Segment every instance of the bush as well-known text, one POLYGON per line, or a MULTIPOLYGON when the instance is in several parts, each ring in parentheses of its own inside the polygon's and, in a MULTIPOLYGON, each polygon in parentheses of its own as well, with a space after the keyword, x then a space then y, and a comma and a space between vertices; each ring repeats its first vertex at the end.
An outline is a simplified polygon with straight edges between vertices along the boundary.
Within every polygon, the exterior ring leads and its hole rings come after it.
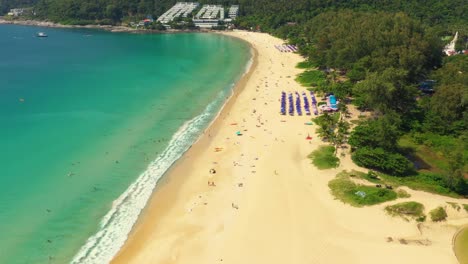
POLYGON ((368 168, 373 169, 379 170, 396 176, 405 176, 413 172, 413 166, 403 155, 396 153, 392 153, 388 152, 381 148, 374 148, 364 147, 356 150, 352 155, 352 159, 357 165, 368 168))
POLYGON ((337 98, 345 98, 350 95, 351 95, 353 86, 351 82, 350 81, 346 81, 344 82, 340 82, 334 83, 328 87, 328 92, 330 92, 334 94, 337 98))
POLYGON ((437 207, 429 212, 431 219, 434 222, 438 222, 446 220, 447 216, 446 210, 442 207, 437 207))
POLYGON ((468 204, 463 204, 463 207, 468 214, 468 204))
POLYGON ((408 198, 412 196, 409 193, 402 189, 399 189, 397 192, 398 199, 399 198, 408 198))
POLYGON ((318 66, 317 64, 309 60, 305 60, 307 61, 299 62, 296 67, 301 69, 305 69, 314 68, 318 66))
POLYGON ((319 169, 327 169, 336 168, 339 164, 339 160, 340 159, 335 156, 335 148, 332 146, 323 146, 311 153, 308 157, 312 159, 312 163, 319 169))
POLYGON ((424 205, 421 205, 423 204, 416 202, 412 201, 410 202, 406 202, 400 203, 386 207, 385 210, 387 213, 393 216, 397 216, 401 217, 406 220, 409 221, 411 218, 421 222, 425 220, 425 217, 423 212, 424 210, 424 205))
POLYGON ((364 186, 358 185, 353 182, 349 179, 349 174, 343 172, 338 174, 336 178, 330 181, 328 185, 331 190, 332 194, 338 199, 343 202, 351 205, 356 207, 360 207, 368 205, 373 205, 396 199, 398 194, 392 190, 368 186, 364 186))

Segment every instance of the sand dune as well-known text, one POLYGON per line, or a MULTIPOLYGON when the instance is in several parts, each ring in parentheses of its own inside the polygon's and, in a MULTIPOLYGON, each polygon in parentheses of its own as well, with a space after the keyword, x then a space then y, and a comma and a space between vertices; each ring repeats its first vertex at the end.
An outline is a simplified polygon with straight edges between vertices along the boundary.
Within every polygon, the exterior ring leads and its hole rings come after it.
MULTIPOLYGON (((250 43, 257 53, 256 60, 250 72, 239 84, 236 91, 218 118, 199 140, 168 173, 167 177, 158 187, 127 242, 113 263, 188 263, 192 264, 229 263, 276 263, 280 264, 327 263, 457 263, 452 247, 452 238, 457 226, 468 222, 467 214, 463 212, 450 212, 450 221, 438 224, 426 223, 418 227, 416 223, 390 217, 384 213, 383 205, 364 208, 354 208, 333 199, 326 184, 342 169, 357 169, 347 155, 337 169, 321 171, 315 168, 306 157, 322 143, 315 137, 314 126, 303 125, 311 119, 306 116, 279 116, 279 99, 281 91, 304 91, 293 79, 301 71, 294 66, 303 59, 297 54, 280 52, 273 47, 284 42, 267 34, 246 32, 231 32, 226 34, 244 39, 250 43), (313 138, 310 142, 305 139, 309 133, 313 138), (236 136, 235 131, 241 131, 243 136, 236 136), (214 169, 217 173, 210 173, 210 169, 214 169), (214 186, 209 186, 208 182, 214 182, 214 186)), ((412 198, 400 200, 414 200, 424 203, 430 209, 450 201, 468 203, 467 199, 462 201, 417 191, 407 190, 412 194, 412 198)))

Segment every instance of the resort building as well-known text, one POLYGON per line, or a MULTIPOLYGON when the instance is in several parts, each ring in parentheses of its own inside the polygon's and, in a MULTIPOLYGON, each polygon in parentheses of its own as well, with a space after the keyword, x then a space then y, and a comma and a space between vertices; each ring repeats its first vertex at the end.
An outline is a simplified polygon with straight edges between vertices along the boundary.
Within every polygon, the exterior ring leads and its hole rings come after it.
POLYGON ((224 21, 225 15, 224 7, 220 5, 204 5, 195 16, 193 20, 194 24, 198 27, 203 28, 210 28, 215 27, 219 25, 219 21, 224 21))
POLYGON ((177 2, 175 5, 158 18, 157 21, 161 22, 162 24, 166 24, 172 21, 177 17, 181 17, 185 18, 195 10, 199 5, 199 3, 195 2, 177 2))
POLYGON ((237 18, 239 10, 239 5, 232 5, 229 10, 228 16, 233 20, 235 20, 237 18))
MULTIPOLYGON (((228 16, 226 18, 226 13, 225 8, 221 5, 211 5, 207 4, 202 6, 193 16, 192 20, 197 27, 202 28, 211 28, 219 26, 221 24, 225 23, 228 25, 237 18, 239 10, 239 5, 232 5, 227 12, 228 16)), ((168 24, 176 18, 179 17, 187 18, 199 7, 199 3, 195 2, 177 2, 175 5, 158 18, 157 21, 163 24, 167 28, 171 28, 168 24)))
POLYGON ((21 8, 14 8, 16 9, 11 9, 10 12, 9 11, 7 15, 11 16, 15 16, 15 17, 23 15, 23 14, 25 11, 25 9, 21 8))

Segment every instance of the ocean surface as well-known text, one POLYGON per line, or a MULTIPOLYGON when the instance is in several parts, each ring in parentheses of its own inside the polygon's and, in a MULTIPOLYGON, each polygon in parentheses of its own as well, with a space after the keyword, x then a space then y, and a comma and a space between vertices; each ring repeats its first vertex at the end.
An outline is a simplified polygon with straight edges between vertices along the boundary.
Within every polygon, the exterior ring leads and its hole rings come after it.
POLYGON ((122 245, 158 180, 175 160, 182 155, 210 123, 231 93, 233 85, 244 73, 251 57, 248 45, 238 40, 214 34, 157 34, 149 35, 105 32, 95 30, 42 28, 7 25, 0 25, 0 263, 16 264, 21 263, 107 263, 122 245), (48 38, 34 37, 38 31, 47 32, 48 38))

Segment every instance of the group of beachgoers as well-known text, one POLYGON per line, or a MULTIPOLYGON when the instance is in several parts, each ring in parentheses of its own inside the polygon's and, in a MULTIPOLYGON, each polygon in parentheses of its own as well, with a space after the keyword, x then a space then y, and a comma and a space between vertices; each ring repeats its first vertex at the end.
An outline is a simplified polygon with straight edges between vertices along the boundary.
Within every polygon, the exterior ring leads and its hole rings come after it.
MULTIPOLYGON (((286 92, 282 91, 280 100, 281 104, 280 113, 285 116, 288 112, 292 117, 296 112, 300 116, 304 115, 303 114, 301 106, 301 98, 300 94, 296 90, 295 94, 296 100, 294 101, 293 93, 289 92, 287 96, 288 101, 286 98, 286 92), (288 111, 286 111, 287 101, 289 102, 288 106, 288 111)), ((304 111, 307 116, 311 115, 311 111, 309 101, 306 92, 302 92, 304 111)), ((313 111, 314 115, 318 115, 317 101, 313 92, 310 91, 311 98, 313 111)))
POLYGON ((278 51, 283 52, 294 52, 298 51, 297 47, 294 45, 275 45, 275 47, 278 51))

